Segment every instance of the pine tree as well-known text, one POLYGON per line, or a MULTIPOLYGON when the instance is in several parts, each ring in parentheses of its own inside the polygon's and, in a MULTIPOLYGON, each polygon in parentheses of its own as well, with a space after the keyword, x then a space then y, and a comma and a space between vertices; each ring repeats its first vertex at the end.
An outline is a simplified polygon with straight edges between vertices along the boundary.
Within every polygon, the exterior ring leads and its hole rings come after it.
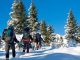
POLYGON ((50 35, 54 32, 51 26, 48 26, 47 30, 47 34, 50 35))
POLYGON ((43 35, 47 35, 47 27, 45 21, 42 21, 40 26, 41 34, 43 35))
POLYGON ((42 34, 44 38, 44 42, 48 45, 49 41, 49 36, 47 34, 47 27, 45 21, 42 21, 40 26, 41 34, 42 34))
POLYGON ((66 30, 65 31, 66 34, 65 35, 66 39, 69 39, 67 40, 71 39, 75 39, 75 35, 77 32, 77 24, 72 12, 72 10, 70 10, 69 15, 67 21, 67 25, 65 25, 66 30))
POLYGON ((21 34, 19 33, 23 33, 23 29, 27 27, 28 23, 26 12, 24 5, 22 1, 23 0, 14 0, 14 3, 12 5, 12 12, 10 13, 11 19, 11 21, 13 21, 12 25, 13 24, 15 28, 15 32, 21 34))
POLYGON ((48 26, 47 29, 47 38, 50 42, 52 38, 52 33, 54 33, 54 32, 51 26, 48 26))
POLYGON ((79 25, 77 31, 78 31, 76 35, 77 41, 80 42, 80 26, 79 25))
POLYGON ((37 15, 37 10, 34 4, 33 0, 32 1, 32 2, 29 9, 29 20, 28 18, 29 22, 29 26, 31 29, 31 31, 37 31, 39 29, 39 25, 37 15))

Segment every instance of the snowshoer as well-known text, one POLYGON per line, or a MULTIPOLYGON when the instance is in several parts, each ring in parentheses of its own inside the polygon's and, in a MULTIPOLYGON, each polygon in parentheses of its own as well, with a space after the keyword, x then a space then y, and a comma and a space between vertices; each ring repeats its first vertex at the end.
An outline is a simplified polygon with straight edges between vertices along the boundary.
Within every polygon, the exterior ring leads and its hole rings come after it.
POLYGON ((29 27, 28 27, 24 29, 23 38, 22 36, 22 41, 24 45, 23 47, 23 51, 24 53, 27 48, 27 53, 29 53, 29 49, 31 45, 31 41, 33 40, 30 34, 29 27))
POLYGON ((16 38, 16 37, 14 33, 14 27, 13 26, 9 26, 8 29, 4 29, 3 33, 2 38, 5 42, 6 47, 5 45, 6 57, 7 60, 9 57, 9 53, 10 47, 12 50, 12 56, 15 57, 16 56, 15 51, 15 43, 14 42, 20 43, 19 42, 16 38))
POLYGON ((38 45, 37 46, 37 50, 39 47, 40 49, 42 45, 41 41, 42 43, 43 40, 41 36, 41 34, 37 33, 36 36, 36 41, 38 45))
POLYGON ((36 48, 38 51, 38 47, 39 48, 43 45, 41 43, 43 39, 42 40, 41 34, 37 33, 33 35, 33 40, 34 40, 36 44, 36 48))

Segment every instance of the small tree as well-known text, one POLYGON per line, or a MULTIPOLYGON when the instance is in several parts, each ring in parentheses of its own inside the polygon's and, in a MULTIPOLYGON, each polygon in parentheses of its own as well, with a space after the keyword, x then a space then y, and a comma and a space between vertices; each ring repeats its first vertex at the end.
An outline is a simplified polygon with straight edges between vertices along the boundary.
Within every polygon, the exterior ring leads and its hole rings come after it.
POLYGON ((47 32, 47 27, 45 21, 42 21, 40 27, 41 33, 44 37, 44 40, 47 45, 49 44, 49 38, 48 33, 49 29, 47 32))
POLYGON ((54 32, 51 26, 48 26, 47 29, 47 36, 49 41, 51 41, 52 37, 52 33, 54 33, 54 32))
POLYGON ((47 30, 47 34, 50 35, 54 32, 51 26, 48 26, 47 30))
POLYGON ((65 33, 66 40, 67 38, 68 40, 71 39, 75 39, 75 35, 77 32, 77 24, 72 12, 72 10, 70 10, 69 15, 67 20, 67 24, 65 26, 66 29, 65 30, 66 35, 65 33))
POLYGON ((79 43, 80 41, 80 26, 79 25, 77 31, 78 31, 76 35, 76 38, 79 43))
POLYGON ((47 27, 45 21, 42 21, 40 26, 41 34, 43 35, 47 35, 47 27))

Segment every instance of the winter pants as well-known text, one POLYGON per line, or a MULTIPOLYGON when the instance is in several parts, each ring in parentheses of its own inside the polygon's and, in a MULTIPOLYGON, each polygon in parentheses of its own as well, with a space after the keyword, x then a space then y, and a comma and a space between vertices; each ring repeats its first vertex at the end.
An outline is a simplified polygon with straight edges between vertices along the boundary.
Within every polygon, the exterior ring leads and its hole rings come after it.
POLYGON ((25 51, 25 49, 27 49, 27 53, 29 53, 30 43, 24 43, 23 50, 24 53, 25 51))
POLYGON ((15 57, 15 45, 14 44, 10 45, 12 44, 6 44, 5 48, 6 52, 6 58, 9 58, 9 53, 10 47, 12 50, 12 56, 15 57))

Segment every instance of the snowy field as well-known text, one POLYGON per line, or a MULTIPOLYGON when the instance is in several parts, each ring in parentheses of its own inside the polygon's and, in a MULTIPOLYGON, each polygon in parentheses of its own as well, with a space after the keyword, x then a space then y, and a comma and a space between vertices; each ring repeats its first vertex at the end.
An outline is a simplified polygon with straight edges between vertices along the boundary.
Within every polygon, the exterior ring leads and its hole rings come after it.
MULTIPOLYGON (((55 48, 55 49, 48 46, 42 47, 41 49, 33 51, 30 49, 30 53, 22 53, 22 51, 17 48, 16 49, 16 57, 14 58, 12 57, 11 50, 10 51, 10 55, 9 60, 80 60, 80 44, 76 47, 65 47, 55 48)), ((0 48, 0 60, 6 60, 5 57, 5 49, 4 48, 5 44, 6 43, 2 42, 2 46, 1 47, 3 48, 0 48), (4 43, 4 44, 3 45, 3 43, 4 43)), ((17 39, 20 41, 22 38, 21 39, 22 35, 16 35, 17 39)), ((64 41, 66 41, 65 39, 64 41)), ((65 44, 67 44, 66 42, 65 44)))
MULTIPOLYGON (((41 49, 34 51, 30 51, 30 53, 24 53, 20 52, 17 48, 16 51, 16 57, 14 58, 13 59, 10 51, 10 60, 80 60, 80 47, 79 46, 77 47, 64 48, 52 49, 50 48, 52 47, 42 47, 41 49)), ((5 60, 5 52, 0 50, 0 60, 5 60)))

